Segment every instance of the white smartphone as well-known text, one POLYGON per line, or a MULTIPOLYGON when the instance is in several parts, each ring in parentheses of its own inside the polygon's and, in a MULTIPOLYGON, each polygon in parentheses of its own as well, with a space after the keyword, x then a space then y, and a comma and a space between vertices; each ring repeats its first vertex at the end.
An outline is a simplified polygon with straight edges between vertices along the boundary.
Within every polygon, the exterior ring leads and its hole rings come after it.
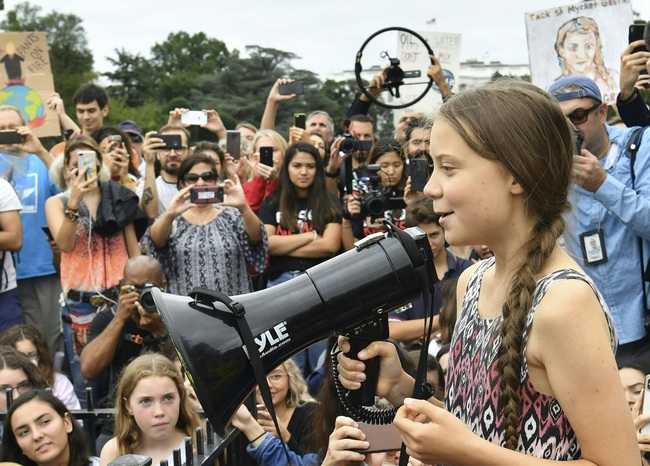
POLYGON ((203 111, 199 111, 191 110, 181 114, 181 123, 189 125, 196 125, 200 126, 206 124, 207 124, 207 114, 203 111))
MULTIPOLYGON (((86 181, 96 176, 98 172, 97 167, 97 155, 95 151, 78 151, 78 164, 77 164, 79 172, 84 172, 86 181)), ((98 187, 97 180, 96 180, 89 186, 94 187, 98 187)))
MULTIPOLYGON (((641 414, 645 414, 650 413, 650 375, 647 375, 645 379, 643 395, 643 405, 641 414)), ((650 423, 646 423, 641 429, 640 432, 643 434, 650 434, 650 423)))

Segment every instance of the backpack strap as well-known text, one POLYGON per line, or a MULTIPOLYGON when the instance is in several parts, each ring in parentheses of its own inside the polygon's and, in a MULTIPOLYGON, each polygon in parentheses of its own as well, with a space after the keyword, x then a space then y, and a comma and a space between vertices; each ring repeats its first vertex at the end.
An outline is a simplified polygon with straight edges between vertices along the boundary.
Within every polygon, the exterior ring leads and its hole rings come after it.
POLYGON ((632 186, 634 189, 635 182, 636 176, 635 178, 634 166, 636 158, 636 155, 641 144, 642 138, 645 131, 648 127, 640 127, 634 128, 629 137, 625 155, 630 159, 630 166, 631 172, 632 186))

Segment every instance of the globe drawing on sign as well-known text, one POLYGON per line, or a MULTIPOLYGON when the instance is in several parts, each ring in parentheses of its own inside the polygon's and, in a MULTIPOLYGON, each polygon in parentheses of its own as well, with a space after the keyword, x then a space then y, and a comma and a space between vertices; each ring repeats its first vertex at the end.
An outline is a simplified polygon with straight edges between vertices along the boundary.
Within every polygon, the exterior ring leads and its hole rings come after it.
POLYGON ((32 89, 22 84, 11 84, 0 91, 0 105, 10 105, 19 109, 29 128, 36 128, 44 124, 46 120, 45 107, 42 99, 38 93, 32 89))

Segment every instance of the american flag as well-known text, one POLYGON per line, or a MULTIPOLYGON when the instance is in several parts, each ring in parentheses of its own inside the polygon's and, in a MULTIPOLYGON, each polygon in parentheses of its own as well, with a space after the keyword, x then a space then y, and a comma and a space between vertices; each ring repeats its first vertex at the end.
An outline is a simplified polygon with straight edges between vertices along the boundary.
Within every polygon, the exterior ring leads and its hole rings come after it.
POLYGON ((436 20, 437 19, 433 18, 431 19, 427 21, 426 20, 426 24, 431 25, 435 25, 436 21, 436 20))

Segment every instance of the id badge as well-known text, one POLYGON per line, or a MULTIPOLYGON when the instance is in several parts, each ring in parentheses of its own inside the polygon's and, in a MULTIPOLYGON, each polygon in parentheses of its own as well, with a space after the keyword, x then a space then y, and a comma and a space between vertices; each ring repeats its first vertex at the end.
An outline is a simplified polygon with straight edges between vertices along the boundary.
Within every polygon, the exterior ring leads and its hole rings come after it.
POLYGON ((590 266, 605 263, 608 261, 603 232, 601 229, 598 229, 585 232, 579 235, 585 264, 590 266))

